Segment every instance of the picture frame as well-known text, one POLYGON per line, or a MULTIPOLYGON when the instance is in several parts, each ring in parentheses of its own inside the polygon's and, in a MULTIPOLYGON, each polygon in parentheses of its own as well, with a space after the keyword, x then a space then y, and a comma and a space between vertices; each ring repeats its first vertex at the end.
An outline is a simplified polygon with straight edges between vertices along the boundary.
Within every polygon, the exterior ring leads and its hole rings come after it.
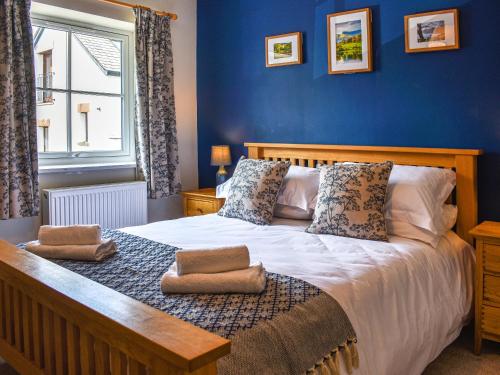
POLYGON ((408 15, 404 16, 405 42, 405 53, 411 53, 427 52, 460 49, 459 26, 459 14, 458 9, 451 9, 427 12, 408 15))
POLYGON ((268 68, 292 65, 303 64, 303 40, 301 32, 295 32, 291 33, 265 37, 266 55, 266 67, 268 68))
POLYGON ((372 42, 372 17, 370 8, 359 9, 334 13, 327 15, 328 49, 328 74, 347 74, 373 71, 372 42))

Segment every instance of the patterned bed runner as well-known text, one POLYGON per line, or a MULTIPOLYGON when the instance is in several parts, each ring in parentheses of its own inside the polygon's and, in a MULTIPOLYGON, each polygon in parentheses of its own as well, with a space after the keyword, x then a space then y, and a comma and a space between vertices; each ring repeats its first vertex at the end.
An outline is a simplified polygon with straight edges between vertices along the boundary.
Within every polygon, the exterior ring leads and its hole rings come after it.
POLYGON ((177 248, 115 230, 103 230, 103 238, 113 238, 118 246, 118 253, 101 263, 77 261, 53 260, 54 263, 146 304, 232 341, 232 353, 218 361, 218 374, 338 374, 341 355, 348 371, 359 364, 356 346, 356 334, 347 316, 336 300, 309 283, 292 277, 273 273, 266 273, 267 279, 266 289, 260 294, 196 294, 174 295, 163 294, 160 288, 160 279, 174 261, 177 248))

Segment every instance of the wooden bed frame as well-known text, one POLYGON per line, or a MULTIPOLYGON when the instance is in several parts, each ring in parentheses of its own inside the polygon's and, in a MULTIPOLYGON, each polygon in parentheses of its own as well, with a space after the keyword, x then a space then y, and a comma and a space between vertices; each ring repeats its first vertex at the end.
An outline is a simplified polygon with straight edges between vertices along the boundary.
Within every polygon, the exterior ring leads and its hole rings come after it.
POLYGON ((248 150, 248 157, 254 159, 279 160, 289 160, 295 165, 314 167, 319 162, 330 165, 336 162, 375 162, 392 161, 397 164, 404 165, 427 166, 447 168, 456 170, 457 182, 453 201, 458 205, 458 213, 456 231, 461 238, 472 244, 472 238, 469 231, 477 225, 477 214, 478 210, 477 195, 477 156, 482 155, 482 150, 466 149, 425 148, 401 147, 357 146, 329 145, 289 144, 258 143, 244 143, 248 150))
MULTIPOLYGON (((176 374, 216 375, 217 371, 216 361, 230 352, 230 341, 168 315, 25 251, 20 250, 4 241, 0 241, 0 355, 21 374, 131 374, 176 374)), ((294 165, 315 166, 318 161, 330 164, 341 161, 372 162, 391 160, 399 164, 454 168, 457 174, 456 202, 458 206, 457 233, 469 243, 473 241, 468 233, 477 223, 476 159, 482 152, 478 150, 384 147, 247 143, 249 158, 274 160, 290 160, 294 165)))

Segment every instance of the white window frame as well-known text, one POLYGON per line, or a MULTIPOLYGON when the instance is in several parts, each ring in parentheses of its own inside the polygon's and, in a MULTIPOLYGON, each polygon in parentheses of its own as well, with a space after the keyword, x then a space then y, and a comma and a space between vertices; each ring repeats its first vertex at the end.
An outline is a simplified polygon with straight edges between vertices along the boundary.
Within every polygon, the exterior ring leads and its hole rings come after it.
MULTIPOLYGON (((135 114, 134 103, 135 82, 134 75, 134 34, 128 31, 94 25, 81 22, 50 17, 43 15, 33 14, 31 18, 33 26, 45 27, 70 32, 79 32, 104 37, 122 42, 122 72, 121 76, 122 86, 122 94, 98 94, 105 96, 120 96, 122 100, 122 150, 112 151, 97 151, 39 152, 38 155, 41 167, 49 167, 55 165, 70 165, 114 163, 130 163, 135 160, 134 133, 134 118, 135 114)), ((71 89, 71 75, 72 71, 71 60, 71 35, 68 33, 67 52, 67 89, 50 88, 50 91, 67 94, 67 144, 70 149, 72 140, 71 127, 71 97, 72 93, 81 94, 96 95, 96 92, 91 92, 71 89)))

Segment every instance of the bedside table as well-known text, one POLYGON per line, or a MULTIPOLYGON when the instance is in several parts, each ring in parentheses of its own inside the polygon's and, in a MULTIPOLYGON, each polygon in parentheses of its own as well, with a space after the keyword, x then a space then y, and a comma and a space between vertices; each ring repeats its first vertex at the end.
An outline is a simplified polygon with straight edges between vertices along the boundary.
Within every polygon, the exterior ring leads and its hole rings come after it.
POLYGON ((500 223, 485 221, 470 231, 470 233, 476 240, 476 264, 475 305, 475 341, 474 350, 476 354, 480 354, 482 341, 484 339, 500 342, 500 223))
POLYGON ((221 198, 216 198, 216 193, 215 188, 205 188, 196 190, 184 192, 181 193, 183 197, 184 215, 187 216, 195 216, 204 215, 208 214, 215 213, 223 206, 225 199, 221 198))

